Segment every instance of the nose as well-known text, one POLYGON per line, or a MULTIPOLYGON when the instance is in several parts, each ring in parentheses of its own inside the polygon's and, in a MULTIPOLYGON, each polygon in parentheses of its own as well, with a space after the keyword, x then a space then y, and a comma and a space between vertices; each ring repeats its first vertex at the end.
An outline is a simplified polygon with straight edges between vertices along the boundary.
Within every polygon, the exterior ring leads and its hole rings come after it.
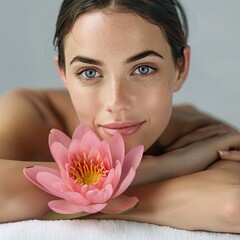
POLYGON ((128 79, 120 78, 113 78, 107 83, 109 84, 107 89, 106 96, 108 96, 106 99, 106 110, 111 113, 118 114, 124 111, 130 111, 133 106, 134 92, 132 87, 128 79))

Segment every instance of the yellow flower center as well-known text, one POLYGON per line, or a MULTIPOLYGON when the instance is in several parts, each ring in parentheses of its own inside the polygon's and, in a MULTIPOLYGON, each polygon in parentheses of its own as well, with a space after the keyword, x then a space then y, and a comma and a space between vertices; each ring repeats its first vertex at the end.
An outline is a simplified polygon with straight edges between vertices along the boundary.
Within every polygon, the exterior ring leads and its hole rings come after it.
POLYGON ((91 185, 98 182, 101 177, 105 177, 109 171, 106 170, 104 166, 102 161, 100 161, 100 156, 98 156, 94 162, 93 164, 93 159, 89 160, 86 155, 86 153, 84 153, 84 157, 83 161, 79 156, 75 156, 78 158, 74 161, 74 166, 70 166, 72 178, 77 182, 77 183, 85 185, 91 185))

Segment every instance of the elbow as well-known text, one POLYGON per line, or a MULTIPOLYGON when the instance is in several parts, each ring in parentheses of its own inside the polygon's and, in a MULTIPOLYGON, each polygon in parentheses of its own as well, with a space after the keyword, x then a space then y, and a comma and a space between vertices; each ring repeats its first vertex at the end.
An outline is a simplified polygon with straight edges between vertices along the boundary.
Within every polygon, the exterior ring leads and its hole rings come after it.
POLYGON ((27 217, 26 214, 28 212, 25 212, 23 206, 21 206, 19 199, 12 196, 8 194, 8 195, 1 194, 0 205, 0 213, 1 211, 0 218, 0 223, 5 223, 18 221, 30 219, 28 215, 27 217))
POLYGON ((12 198, 10 194, 6 194, 1 191, 0 204, 0 213, 1 211, 0 218, 0 223, 4 223, 17 221, 20 220, 19 217, 19 208, 17 208, 17 200, 12 198))
POLYGON ((44 205, 45 206, 33 206, 35 205, 30 198, 27 202, 25 198, 13 198, 9 197, 7 201, 3 201, 1 195, 0 208, 0 223, 5 223, 12 222, 29 220, 34 219, 40 219, 48 213, 49 211, 48 207, 44 205))
POLYGON ((219 210, 222 212, 223 221, 225 225, 229 230, 230 228, 230 232, 234 232, 239 233, 240 221, 240 190, 238 185, 237 184, 236 189, 229 194, 228 198, 225 200, 223 208, 219 210))

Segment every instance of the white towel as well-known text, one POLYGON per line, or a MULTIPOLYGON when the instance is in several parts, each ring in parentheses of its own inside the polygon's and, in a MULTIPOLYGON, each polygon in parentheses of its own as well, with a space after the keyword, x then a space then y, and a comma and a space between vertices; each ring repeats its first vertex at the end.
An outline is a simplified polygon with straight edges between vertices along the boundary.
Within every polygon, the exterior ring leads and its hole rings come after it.
POLYGON ((159 226, 150 224, 115 220, 72 220, 50 221, 31 220, 29 221, 25 221, 13 223, 0 224, 0 240, 79 240, 133 240, 175 240, 225 240, 240 240, 240 235, 234 234, 218 233, 214 233, 199 231, 190 231, 180 230, 168 227, 159 226))

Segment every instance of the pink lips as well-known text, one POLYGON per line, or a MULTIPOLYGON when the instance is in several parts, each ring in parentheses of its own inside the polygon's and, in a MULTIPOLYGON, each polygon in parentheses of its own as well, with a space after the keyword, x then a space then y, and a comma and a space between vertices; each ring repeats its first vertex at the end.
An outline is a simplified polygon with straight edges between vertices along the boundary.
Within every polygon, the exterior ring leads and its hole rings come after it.
POLYGON ((120 122, 122 123, 115 122, 117 123, 113 123, 100 126, 103 128, 104 132, 110 135, 115 135, 113 134, 118 133, 122 135, 127 135, 135 133, 141 126, 144 123, 142 122, 120 122))

